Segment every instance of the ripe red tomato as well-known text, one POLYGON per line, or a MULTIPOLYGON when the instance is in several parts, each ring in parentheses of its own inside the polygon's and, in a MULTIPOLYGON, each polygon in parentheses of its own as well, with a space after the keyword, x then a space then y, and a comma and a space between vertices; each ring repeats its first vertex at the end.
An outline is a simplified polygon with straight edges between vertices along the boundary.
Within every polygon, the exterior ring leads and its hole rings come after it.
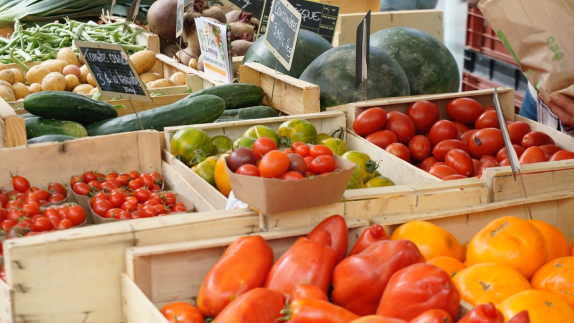
POLYGON ((133 195, 135 196, 139 203, 143 203, 147 201, 152 193, 151 191, 147 189, 142 187, 135 190, 133 195))
POLYGON ((484 111, 494 111, 496 110, 494 106, 490 105, 492 106, 488 106, 484 107, 484 111))
POLYGON ((386 122, 388 117, 387 113, 381 108, 377 107, 373 107, 366 110, 360 113, 355 119, 353 123, 353 130, 359 135, 364 137, 378 130, 382 129, 386 122))
POLYGON ((574 153, 564 150, 562 150, 557 152, 548 159, 548 161, 557 161, 570 159, 574 159, 574 153))
POLYGON ((383 129, 393 131, 396 135, 399 143, 408 144, 408 142, 416 133, 415 125, 411 118, 405 114, 397 111, 392 111, 387 114, 387 121, 383 129))
POLYGON ((154 179, 155 183, 156 184, 161 185, 163 183, 163 179, 161 173, 154 171, 153 170, 150 174, 150 176, 154 179))
MULTIPOLYGON (((500 163, 503 159, 508 158, 509 158, 507 149, 505 148, 507 147, 503 147, 497 154, 496 156, 496 160, 500 163)), ((513 143, 513 147, 516 154, 519 159, 524 152, 526 150, 521 146, 514 144, 513 143)))
POLYGON ((252 150, 255 155, 256 159, 259 160, 266 154, 270 151, 275 150, 277 150, 277 146, 274 141, 270 138, 266 137, 261 137, 256 140, 253 145, 252 150))
POLYGON ((410 152, 408 148, 404 144, 400 143, 394 143, 387 146, 386 151, 407 162, 410 162, 410 152))
POLYGON ((127 186, 129 183, 129 177, 125 175, 121 175, 116 178, 119 182, 121 186, 127 186))
POLYGON ((159 214, 156 209, 152 206, 144 206, 141 211, 141 215, 140 216, 141 218, 154 217, 158 215, 159 214))
POLYGON ((528 148, 534 146, 551 145, 555 145, 555 141, 547 134, 542 132, 536 131, 532 132, 530 132, 525 135, 524 136, 522 140, 522 145, 524 148, 528 148))
POLYGON ((111 208, 106 212, 104 217, 106 218, 113 219, 118 219, 120 214, 123 210, 118 208, 111 208))
POLYGON ((492 159, 488 159, 483 162, 478 171, 476 174, 478 176, 482 176, 483 171, 488 168, 495 167, 499 167, 500 165, 496 160, 492 159))
POLYGON ((539 147, 544 153, 547 160, 548 160, 557 152, 563 149, 555 145, 543 145, 539 147))
POLYGON ((314 159, 313 157, 309 156, 310 157, 305 157, 304 160, 305 161, 307 170, 311 170, 311 163, 314 159))
POLYGON ((15 190, 19 192, 23 193, 30 189, 30 185, 29 181, 25 178, 21 176, 17 175, 11 175, 12 177, 12 185, 14 189, 15 190))
POLYGON ((294 171, 288 171, 282 175, 280 179, 283 180, 299 180, 304 178, 304 177, 301 173, 294 171))
POLYGON ((520 121, 517 121, 512 123, 507 126, 510 137, 512 143, 515 144, 521 145, 523 137, 528 133, 532 131, 530 125, 524 122, 520 121))
POLYGON ((431 152, 431 144, 430 140, 426 137, 422 135, 417 135, 412 137, 408 144, 408 148, 410 153, 411 158, 417 161, 421 161, 428 157, 431 152))
POLYGON ((175 205, 176 203, 176 195, 172 192, 166 192, 163 196, 163 203, 168 206, 175 205))
POLYGON ((86 196, 90 193, 90 188, 86 183, 82 182, 78 182, 73 185, 73 190, 76 194, 86 196))
POLYGON ((426 158, 421 162, 420 167, 420 168, 428 172, 428 171, 435 163, 439 162, 439 160, 433 156, 431 156, 426 158))
POLYGON ((127 201, 123 203, 122 204, 120 207, 121 209, 126 211, 130 211, 130 212, 136 209, 137 205, 138 204, 133 202, 127 201))
POLYGON ((477 101, 473 99, 467 98, 460 98, 450 101, 447 105, 447 114, 449 118, 453 121, 457 121, 470 126, 475 124, 477 119, 483 112, 481 104, 477 101))
MULTIPOLYGON (((31 193, 33 194, 30 194, 25 198, 24 203, 28 203, 33 202, 39 203, 40 200, 37 194, 35 193, 31 193)), ((8 200, 5 196, 1 195, 7 200, 8 202, 8 200)), ((1 202, 0 204, 1 206, 1 202)))
POLYGON ((310 147, 306 145, 301 145, 295 149, 295 153, 299 155, 304 158, 310 156, 310 147))
POLYGON ((82 182, 83 180, 82 176, 76 176, 72 178, 70 182, 70 186, 72 186, 76 183, 78 182, 82 182))
POLYGON ((295 149, 302 145, 307 145, 306 143, 300 142, 296 142, 292 144, 291 147, 293 150, 297 150, 295 149))
POLYGON ((480 130, 480 129, 489 128, 495 128, 500 129, 500 124, 499 124, 497 115, 496 111, 494 111, 490 110, 483 113, 479 116, 475 123, 475 129, 480 130))
MULTIPOLYGON (((139 178, 142 183, 143 183, 143 187, 151 188, 154 185, 155 181, 149 174, 141 174, 140 178, 139 178)), ((112 179, 108 178, 105 182, 109 183, 116 187, 116 188, 121 187, 121 184, 119 180, 111 178, 112 179)))
POLYGON ((61 202, 67 199, 66 198, 64 195, 60 194, 53 194, 47 199, 48 203, 56 203, 61 202))
POLYGON ((125 199, 124 193, 123 193, 119 191, 114 191, 110 194, 109 199, 109 200, 112 204, 114 208, 118 208, 124 203, 125 199))
POLYGON ((311 162, 311 171, 312 171, 317 174, 329 173, 334 171, 336 168, 336 162, 334 158, 330 156, 326 155, 322 155, 317 157, 311 162))
POLYGON ((101 190, 101 187, 102 183, 96 180, 92 181, 91 181, 86 184, 89 186, 92 190, 92 188, 97 190, 101 190))
POLYGON ((138 171, 134 170, 135 171, 131 171, 129 174, 129 177, 133 179, 140 178, 138 177, 142 174, 138 171))
POLYGON ((450 167, 451 166, 435 164, 430 168, 429 173, 441 179, 447 176, 452 175, 458 174, 457 171, 450 167))
POLYGON ((440 117, 440 113, 437 107, 434 103, 427 101, 423 100, 418 102, 413 103, 407 108, 406 114, 411 118, 415 125, 416 133, 419 134, 423 134, 429 132, 431 128, 434 123, 439 121, 440 117))
POLYGON ((46 190, 44 190, 42 189, 37 191, 33 194, 36 194, 40 201, 41 200, 47 200, 49 197, 50 193, 46 190))
POLYGON ((72 227, 73 226, 70 220, 68 219, 62 219, 57 227, 57 229, 68 229, 72 227))
POLYGON ((38 219, 37 217, 33 223, 32 230, 32 231, 37 232, 49 231, 53 229, 54 225, 51 220, 45 217, 38 217, 38 219))
POLYGON ((488 160, 492 160, 493 161, 498 162, 496 157, 489 155, 485 155, 481 157, 480 161, 483 163, 484 163, 488 160))
POLYGON ((477 175, 479 170, 483 163, 479 160, 475 159, 472 159, 473 163, 473 175, 474 173, 476 177, 477 175))
POLYGON ((394 132, 387 130, 379 130, 367 136, 365 139, 383 149, 384 149, 390 144, 398 142, 397 136, 394 132))
POLYGON ((102 217, 105 217, 107 211, 113 208, 112 204, 109 200, 105 199, 97 199, 92 207, 93 212, 102 217))
POLYGON ((94 172, 90 171, 87 171, 82 174, 82 178, 85 183, 87 183, 94 180, 97 180, 96 174, 94 172))
POLYGON ((258 167, 254 165, 250 164, 244 164, 237 169, 236 174, 239 174, 249 176, 254 176, 259 177, 260 175, 258 167))
POLYGON ((85 222, 86 218, 86 213, 84 209, 81 206, 77 205, 72 205, 68 211, 66 218, 70 220, 74 226, 80 225, 81 224, 85 222))
POLYGON ((288 169, 290 164, 290 160, 286 155, 279 151, 271 151, 266 154, 261 160, 259 164, 259 170, 261 177, 268 178, 280 178, 288 169))
POLYGON ((449 175, 445 177, 442 178, 443 181, 456 180, 461 179, 465 179, 468 177, 459 174, 455 174, 453 175, 449 175))
POLYGON ((27 213, 30 217, 40 214, 41 214, 40 206, 39 203, 33 202, 28 203, 24 204, 22 210, 27 213))
POLYGON ((454 149, 449 151, 446 155, 445 160, 446 165, 452 168, 459 174, 468 177, 474 176, 474 165, 472 159, 468 153, 462 150, 458 149, 454 149))
POLYGON ((471 129, 467 126, 461 123, 456 121, 452 121, 453 124, 457 127, 459 138, 455 138, 458 139, 460 139, 463 135, 466 132, 470 130, 471 129))
POLYGON ((435 157, 440 161, 444 161, 447 153, 449 151, 452 149, 461 149, 469 153, 469 148, 466 142, 456 139, 449 139, 442 141, 434 147, 432 152, 434 157, 435 157))
POLYGON ((314 146, 310 148, 309 152, 310 156, 314 158, 325 155, 333 157, 333 153, 330 148, 324 145, 314 145, 314 146))
POLYGON ((182 302, 175 302, 166 305, 162 307, 160 311, 165 318, 171 323, 204 323, 204 319, 201 313, 197 308, 192 305, 188 303, 182 302))
POLYGON ((510 160, 509 158, 505 158, 499 162, 500 166, 509 166, 511 165, 510 160))
POLYGON ((547 160, 545 156, 544 151, 538 147, 534 146, 533 146, 526 149, 520 158, 519 161, 520 164, 529 164, 541 162, 546 162, 547 160))
POLYGON ((109 173, 105 176, 108 178, 116 178, 120 175, 117 172, 113 171, 109 173))
MULTIPOLYGON (((6 196, 1 193, 0 194, 0 209, 4 208, 9 201, 9 200, 6 196)), ((36 197, 38 196, 36 195, 35 195, 36 197)))
POLYGON ((457 128, 454 123, 448 120, 440 120, 433 125, 429 133, 429 139, 433 146, 435 146, 439 143, 444 140, 451 139, 458 139, 459 137, 457 128))
POLYGON ((470 152, 472 156, 476 158, 480 158, 485 155, 496 155, 500 149, 504 148, 504 142, 501 130, 493 128, 486 128, 477 131, 476 133, 472 135, 468 142, 470 152))
POLYGON ((48 192, 52 194, 57 193, 62 195, 67 196, 67 191, 64 186, 60 183, 50 183, 48 186, 48 192))
POLYGON ((136 179, 132 179, 134 180, 129 181, 128 185, 129 189, 134 190, 134 191, 142 187, 143 187, 143 182, 138 178, 136 179))
MULTIPOLYGON (((100 192, 95 195, 94 195, 90 201, 90 205, 93 207, 96 201, 101 199, 108 200, 109 200, 109 195, 103 192, 100 192)), ((136 202, 137 204, 137 200, 136 198, 136 202)))

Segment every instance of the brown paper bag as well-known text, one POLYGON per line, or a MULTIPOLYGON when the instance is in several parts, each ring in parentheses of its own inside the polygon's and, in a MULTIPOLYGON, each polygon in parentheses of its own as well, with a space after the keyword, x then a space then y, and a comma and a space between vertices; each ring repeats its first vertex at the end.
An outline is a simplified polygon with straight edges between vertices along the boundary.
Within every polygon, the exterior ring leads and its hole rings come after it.
POLYGON ((478 5, 486 19, 511 54, 520 66, 522 71, 532 85, 539 91, 542 98, 549 102, 551 93, 559 91, 574 98, 574 43, 572 39, 574 28, 574 1, 570 0, 481 0, 478 5))

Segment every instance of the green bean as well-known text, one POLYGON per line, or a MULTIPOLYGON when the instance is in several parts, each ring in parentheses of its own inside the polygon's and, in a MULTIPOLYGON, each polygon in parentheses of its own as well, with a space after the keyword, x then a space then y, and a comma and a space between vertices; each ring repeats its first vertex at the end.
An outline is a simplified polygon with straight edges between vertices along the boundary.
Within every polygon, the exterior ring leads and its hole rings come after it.
POLYGON ((83 38, 90 42, 93 42, 94 40, 91 36, 86 33, 88 32, 82 32, 81 34, 83 38))
POLYGON ((32 61, 32 57, 28 54, 22 50, 17 48, 15 52, 19 54, 20 56, 24 58, 25 61, 30 62, 32 61))
POLYGON ((34 46, 37 42, 38 41, 30 41, 32 42, 28 42, 28 44, 26 48, 26 52, 30 52, 34 46))
POLYGON ((75 39, 75 35, 74 33, 70 31, 65 29, 61 29, 59 34, 58 35, 58 36, 63 37, 69 36, 73 38, 71 39, 75 39))
POLYGON ((83 31, 85 28, 85 24, 81 24, 83 25, 80 25, 77 29, 74 34, 73 39, 78 40, 76 39, 80 39, 80 35, 81 37, 83 31))
MULTIPOLYGON (((23 70, 27 72, 30 68, 24 63, 22 62, 13 55, 14 50, 13 48, 10 52, 10 57, 11 61, 12 61, 22 68, 23 70)), ((31 60, 31 57, 30 58, 31 60)))
POLYGON ((145 49, 146 47, 142 45, 137 45, 125 44, 121 44, 122 47, 127 51, 140 51, 145 49))

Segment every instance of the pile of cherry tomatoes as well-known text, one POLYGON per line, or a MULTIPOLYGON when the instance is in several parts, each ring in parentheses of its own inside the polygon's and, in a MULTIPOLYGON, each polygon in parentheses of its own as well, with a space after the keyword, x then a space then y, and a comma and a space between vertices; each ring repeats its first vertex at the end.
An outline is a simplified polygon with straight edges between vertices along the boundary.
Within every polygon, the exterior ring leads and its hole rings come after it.
POLYGON ((102 191, 109 193, 119 188, 129 192, 133 192, 138 189, 144 187, 149 190, 155 192, 161 191, 163 182, 162 175, 158 172, 152 172, 148 174, 142 173, 138 171, 133 171, 126 173, 111 172, 106 175, 95 171, 87 171, 82 174, 71 179, 70 186, 77 195, 92 196, 102 191))

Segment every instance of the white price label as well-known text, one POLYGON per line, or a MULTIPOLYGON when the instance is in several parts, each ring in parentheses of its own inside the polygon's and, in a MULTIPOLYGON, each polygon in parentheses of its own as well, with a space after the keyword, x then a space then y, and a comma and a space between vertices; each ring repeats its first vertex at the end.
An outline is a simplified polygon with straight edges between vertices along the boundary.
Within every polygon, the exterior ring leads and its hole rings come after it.
POLYGON ((226 210, 243 209, 244 209, 248 208, 248 204, 237 199, 234 194, 232 190, 229 195, 226 207, 226 210))

